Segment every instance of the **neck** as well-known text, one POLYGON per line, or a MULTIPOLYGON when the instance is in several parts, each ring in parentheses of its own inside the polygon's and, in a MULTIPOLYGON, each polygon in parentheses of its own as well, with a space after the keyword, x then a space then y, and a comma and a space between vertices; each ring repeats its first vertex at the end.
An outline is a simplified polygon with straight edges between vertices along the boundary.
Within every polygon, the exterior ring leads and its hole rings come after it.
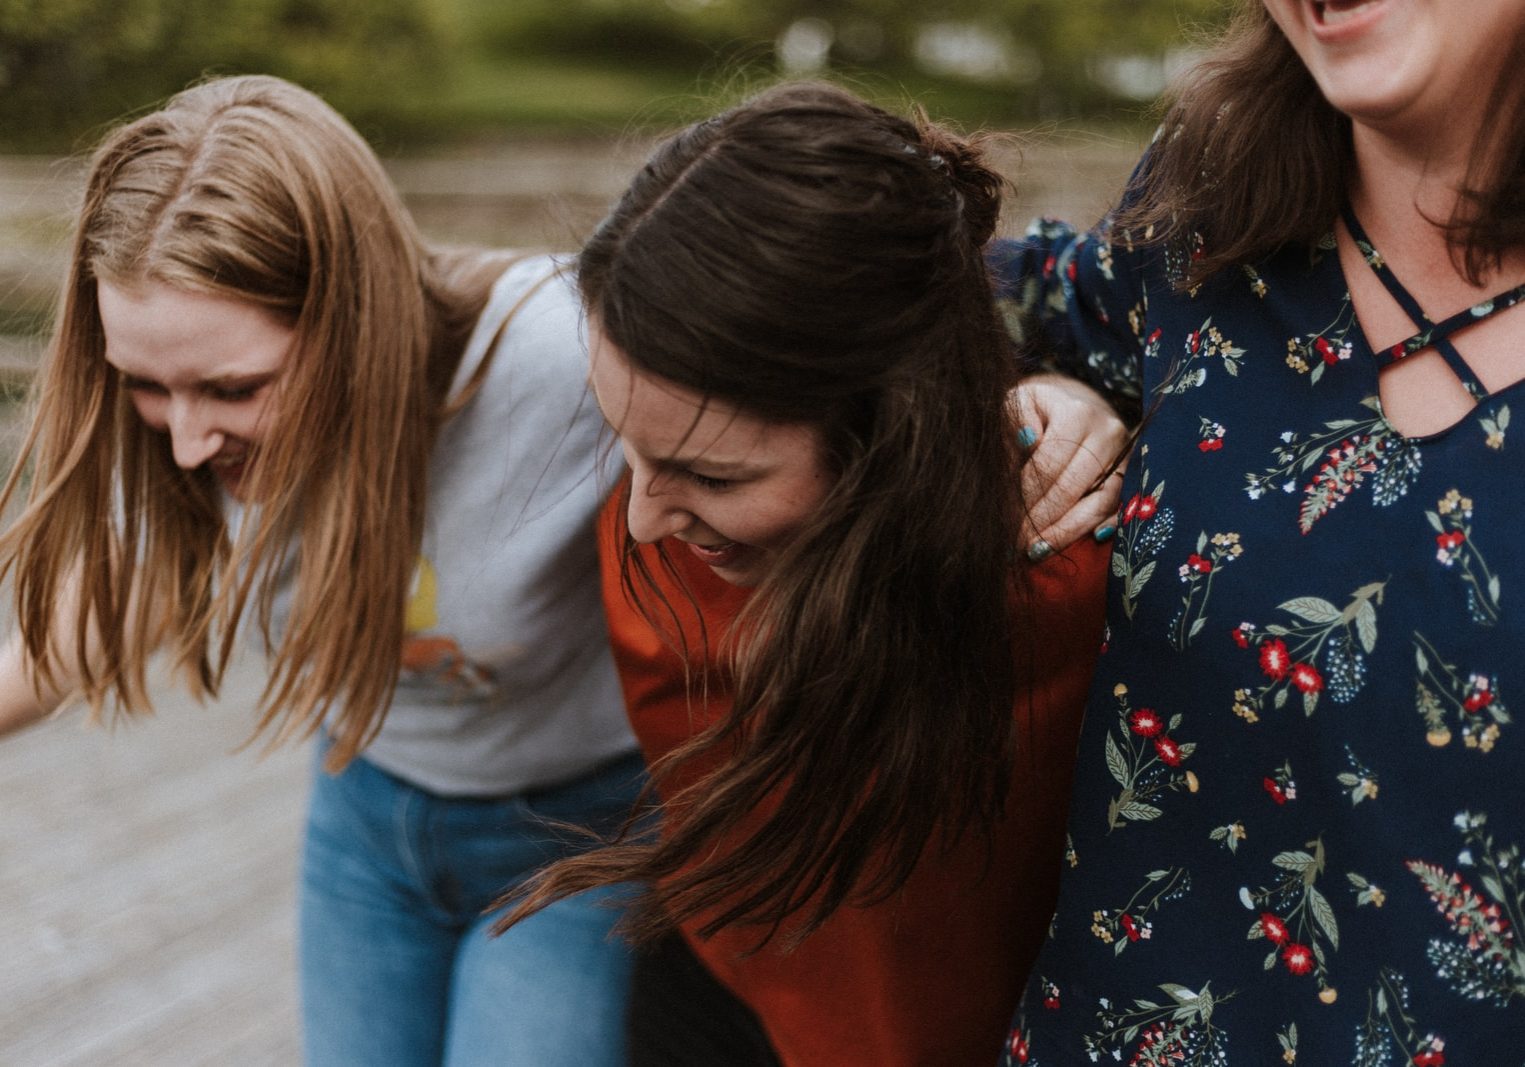
MULTIPOLYGON (((1479 138, 1467 134, 1465 124, 1458 124, 1459 132, 1443 137, 1419 138, 1383 131, 1357 124, 1353 131, 1355 172, 1350 191, 1352 206, 1378 249, 1411 285, 1441 284, 1448 290, 1463 280, 1455 262, 1446 227, 1456 210, 1467 175, 1470 159, 1479 138)), ((1466 285, 1466 289, 1495 287, 1501 273, 1513 277, 1525 269, 1525 254, 1506 257, 1503 272, 1490 272, 1478 287, 1466 285)))
MULTIPOLYGON (((1471 138, 1461 145, 1447 145, 1440 141, 1385 131, 1357 123, 1352 130, 1355 168, 1355 178, 1351 192, 1352 202, 1360 216, 1387 220, 1388 226, 1410 227, 1423 223, 1428 229, 1439 230, 1433 223, 1448 220, 1456 208, 1458 191, 1464 181, 1468 167, 1471 138)), ((1443 231, 1437 234, 1443 241, 1443 231)))

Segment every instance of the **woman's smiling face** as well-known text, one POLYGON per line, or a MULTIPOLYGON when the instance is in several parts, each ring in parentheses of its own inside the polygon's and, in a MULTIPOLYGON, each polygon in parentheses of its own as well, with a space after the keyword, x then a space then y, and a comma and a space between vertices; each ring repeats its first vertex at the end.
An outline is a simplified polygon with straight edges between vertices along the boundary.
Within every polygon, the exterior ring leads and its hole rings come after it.
POLYGON ((1481 120, 1481 110, 1509 59, 1515 39, 1525 24, 1525 6, 1514 0, 1286 0, 1262 0, 1330 103, 1359 125, 1406 135, 1440 136, 1457 124, 1469 125, 1481 120))
POLYGON ((145 424, 168 436, 176 465, 186 470, 206 466, 232 496, 241 499, 247 464, 273 422, 277 379, 295 339, 295 330, 267 309, 252 303, 151 282, 127 286, 98 282, 98 310, 106 340, 105 359, 120 373, 123 386, 145 424))
POLYGON ((604 415, 619 436, 632 477, 628 521, 631 536, 646 544, 675 536, 721 578, 736 585, 751 586, 761 581, 778 550, 788 544, 818 507, 834 482, 819 430, 811 426, 766 421, 640 370, 590 321, 590 381, 604 415))

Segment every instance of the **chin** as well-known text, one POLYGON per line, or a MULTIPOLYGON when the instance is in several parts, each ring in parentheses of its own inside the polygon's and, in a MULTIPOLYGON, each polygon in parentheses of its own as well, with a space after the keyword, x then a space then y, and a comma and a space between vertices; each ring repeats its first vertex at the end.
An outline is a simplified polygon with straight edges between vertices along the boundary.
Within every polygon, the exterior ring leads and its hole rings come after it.
POLYGON ((1377 70, 1364 77, 1361 72, 1342 72, 1340 77, 1319 84, 1327 102, 1357 125, 1379 130, 1407 123, 1420 103, 1419 94, 1411 90, 1389 70, 1377 70))
POLYGON ((719 578, 729 584, 743 588, 752 588, 760 584, 765 576, 765 569, 753 567, 710 567, 711 571, 719 578))

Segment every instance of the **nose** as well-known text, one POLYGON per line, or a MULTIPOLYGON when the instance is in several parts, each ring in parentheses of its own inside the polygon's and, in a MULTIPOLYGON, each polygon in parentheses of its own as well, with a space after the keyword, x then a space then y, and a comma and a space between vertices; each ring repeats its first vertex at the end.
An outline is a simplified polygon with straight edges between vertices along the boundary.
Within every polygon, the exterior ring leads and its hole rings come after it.
POLYGON ((682 531, 692 522, 692 516, 680 504, 673 493, 663 491, 655 482, 651 474, 640 465, 631 463, 631 483, 627 513, 627 528, 632 538, 643 543, 654 543, 682 531))
POLYGON ((197 399, 177 398, 170 399, 166 422, 171 439, 173 456, 177 466, 188 470, 198 467, 217 454, 223 447, 226 435, 217 428, 201 403, 197 399))

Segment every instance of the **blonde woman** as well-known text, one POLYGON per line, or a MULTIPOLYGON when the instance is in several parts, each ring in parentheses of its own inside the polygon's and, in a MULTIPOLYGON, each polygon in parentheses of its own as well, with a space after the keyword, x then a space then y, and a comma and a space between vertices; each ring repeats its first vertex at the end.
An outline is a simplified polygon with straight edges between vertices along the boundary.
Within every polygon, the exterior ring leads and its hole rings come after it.
POLYGON ((95 155, 26 453, 34 471, 24 512, 0 543, 0 567, 14 583, 20 633, 0 664, 0 732, 23 727, 76 693, 99 715, 109 699, 128 712, 145 711, 144 662, 164 649, 195 691, 216 690, 239 630, 267 645, 271 668, 258 728, 279 740, 319 733, 324 773, 316 773, 301 879, 300 958, 306 1058, 313 1064, 621 1063, 629 953, 608 931, 619 915, 595 894, 566 901, 500 939, 488 938, 479 912, 507 885, 574 846, 546 821, 606 825, 625 815, 643 777, 611 662, 599 600, 592 520, 600 502, 599 415, 586 396, 576 296, 550 260, 427 248, 369 147, 315 95, 271 77, 206 82, 109 134, 95 155))

